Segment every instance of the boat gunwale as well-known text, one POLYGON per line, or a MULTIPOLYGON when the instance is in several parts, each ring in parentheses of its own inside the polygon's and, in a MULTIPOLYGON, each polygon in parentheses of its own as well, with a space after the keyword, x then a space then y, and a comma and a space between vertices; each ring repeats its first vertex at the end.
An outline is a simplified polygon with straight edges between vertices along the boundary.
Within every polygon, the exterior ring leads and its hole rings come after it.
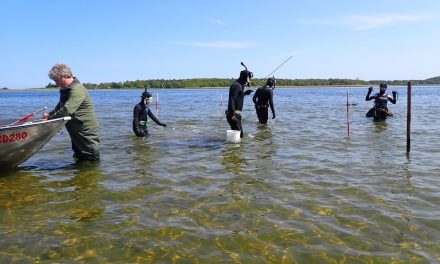
POLYGON ((43 120, 35 122, 28 122, 21 124, 15 125, 9 126, 11 125, 1 126, 0 127, 0 132, 5 131, 17 129, 25 128, 42 125, 58 122, 63 121, 67 121, 71 120, 71 117, 70 116, 66 116, 64 117, 48 120, 43 120))

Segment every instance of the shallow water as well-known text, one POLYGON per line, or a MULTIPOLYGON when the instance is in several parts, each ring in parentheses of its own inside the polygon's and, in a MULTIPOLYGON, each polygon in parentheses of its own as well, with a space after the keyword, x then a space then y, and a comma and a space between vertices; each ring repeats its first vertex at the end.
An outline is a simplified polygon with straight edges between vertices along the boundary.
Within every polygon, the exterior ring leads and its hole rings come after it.
MULTIPOLYGON (((159 119, 168 125, 165 129, 149 123, 150 137, 146 139, 135 138, 131 130, 132 109, 138 101, 141 90, 90 91, 101 126, 101 162, 93 165, 73 164, 68 132, 58 133, 40 152, 13 171, 6 172, 2 169, 0 180, 0 263, 150 263, 440 263, 440 179, 439 105, 440 89, 431 87, 413 87, 413 116, 411 153, 406 154, 406 87, 391 87, 399 92, 398 104, 388 106, 395 115, 384 122, 373 122, 364 115, 373 103, 364 101, 367 88, 318 88, 276 89, 274 99, 278 117, 265 126, 259 126, 249 97, 245 98, 244 122, 245 138, 240 144, 225 143, 227 123, 222 113, 227 104, 227 89, 193 90, 152 90, 154 95, 159 94, 159 119), (350 136, 347 137, 346 114, 346 91, 350 94, 350 136)), ((58 100, 58 91, 20 91, 16 92, 0 92, 0 120, 21 117, 43 106, 54 107, 58 100)))

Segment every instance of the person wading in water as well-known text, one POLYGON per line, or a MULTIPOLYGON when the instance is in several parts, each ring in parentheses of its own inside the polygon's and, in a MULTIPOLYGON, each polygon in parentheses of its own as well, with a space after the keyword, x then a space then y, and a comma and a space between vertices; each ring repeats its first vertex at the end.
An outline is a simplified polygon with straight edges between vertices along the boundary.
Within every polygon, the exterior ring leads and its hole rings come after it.
POLYGON ((266 85, 257 89, 252 99, 255 105, 256 113, 260 124, 267 124, 268 118, 268 109, 270 106, 270 108, 272 112, 272 119, 274 119, 276 115, 275 116, 275 111, 273 101, 273 91, 276 82, 274 77, 272 78, 268 78, 266 84, 266 85))
POLYGON ((229 124, 232 130, 238 130, 241 132, 240 135, 241 139, 243 136, 243 131, 241 121, 242 117, 241 116, 241 112, 243 108, 244 96, 252 93, 253 91, 249 89, 249 90, 244 91, 244 88, 246 85, 250 87, 250 83, 252 76, 253 78, 253 73, 247 70, 246 66, 242 62, 242 64, 246 69, 240 72, 239 78, 231 84, 229 91, 228 109, 225 112, 227 121, 229 124))
POLYGON ((397 100, 396 98, 397 94, 396 90, 392 92, 393 97, 391 97, 387 94, 385 92, 387 88, 387 84, 385 83, 381 83, 380 86, 380 92, 375 94, 376 95, 370 96, 370 95, 373 90, 373 86, 368 88, 368 92, 365 99, 367 101, 369 101, 374 99, 374 107, 369 110, 366 115, 368 117, 374 117, 374 121, 382 120, 386 120, 387 116, 392 116, 391 112, 389 112, 387 106, 387 102, 389 101, 394 104, 396 104, 397 100))
POLYGON ((154 122, 160 126, 166 127, 166 124, 159 121, 151 111, 149 108, 149 104, 151 103, 153 99, 151 94, 145 90, 141 96, 141 101, 135 105, 133 112, 133 121, 132 123, 133 127, 133 131, 137 137, 145 137, 149 135, 147 127, 147 117, 150 117, 154 122))
POLYGON ((71 120, 67 122, 65 126, 71 138, 72 148, 74 152, 73 156, 76 161, 97 161, 100 159, 99 146, 100 141, 99 136, 99 124, 96 117, 92 101, 87 90, 73 74, 69 66, 65 64, 55 64, 49 72, 48 75, 50 79, 54 80, 56 85, 60 88, 60 99, 57 105, 51 112, 43 114, 43 119, 53 119, 66 116, 70 116, 71 120))

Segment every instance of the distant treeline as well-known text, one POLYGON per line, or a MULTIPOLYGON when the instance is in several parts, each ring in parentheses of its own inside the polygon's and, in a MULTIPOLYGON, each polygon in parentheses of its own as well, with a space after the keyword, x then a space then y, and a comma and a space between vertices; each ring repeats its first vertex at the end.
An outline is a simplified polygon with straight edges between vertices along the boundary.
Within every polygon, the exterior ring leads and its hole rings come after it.
MULTIPOLYGON (((195 88, 218 87, 229 87, 235 79, 207 78, 196 78, 194 79, 180 79, 166 80, 162 79, 142 80, 119 82, 109 82, 96 84, 90 83, 83 83, 84 86, 89 89, 122 89, 145 88, 195 88)), ((375 86, 384 81, 385 80, 372 80, 368 81, 348 79, 277 79, 277 86, 347 86, 375 86)), ((440 76, 424 80, 413 80, 412 85, 429 85, 440 84, 440 76)), ((406 86, 408 81, 404 80, 386 80, 385 82, 389 85, 406 86)), ((261 86, 265 84, 265 79, 255 78, 252 81, 252 86, 261 86)), ((49 83, 45 88, 54 88, 56 85, 49 83)))

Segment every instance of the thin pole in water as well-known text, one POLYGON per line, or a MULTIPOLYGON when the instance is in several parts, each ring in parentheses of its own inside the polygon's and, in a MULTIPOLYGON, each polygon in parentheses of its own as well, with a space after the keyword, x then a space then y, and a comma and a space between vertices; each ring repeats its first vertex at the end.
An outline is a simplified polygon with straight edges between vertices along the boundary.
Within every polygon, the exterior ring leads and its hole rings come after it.
POLYGON ((156 110, 158 110, 159 99, 158 98, 158 92, 157 94, 156 100, 156 104, 155 107, 156 105, 156 110))
POLYGON ((278 67, 265 77, 265 79, 266 79, 281 67, 294 56, 291 56, 287 59, 280 65, 278 67))
POLYGON ((350 132, 350 128, 349 113, 349 93, 347 90, 347 97, 346 95, 347 100, 346 104, 347 110, 347 118, 346 116, 347 120, 347 137, 349 137, 350 132))
POLYGON ((410 151, 411 135, 411 93, 412 83, 410 82, 408 82, 407 87, 407 146, 406 151, 408 155, 410 151))
POLYGON ((46 109, 47 109, 47 107, 43 107, 41 108, 36 111, 25 116, 14 122, 10 124, 9 125, 9 126, 14 125, 18 123, 23 122, 36 114, 46 109))

